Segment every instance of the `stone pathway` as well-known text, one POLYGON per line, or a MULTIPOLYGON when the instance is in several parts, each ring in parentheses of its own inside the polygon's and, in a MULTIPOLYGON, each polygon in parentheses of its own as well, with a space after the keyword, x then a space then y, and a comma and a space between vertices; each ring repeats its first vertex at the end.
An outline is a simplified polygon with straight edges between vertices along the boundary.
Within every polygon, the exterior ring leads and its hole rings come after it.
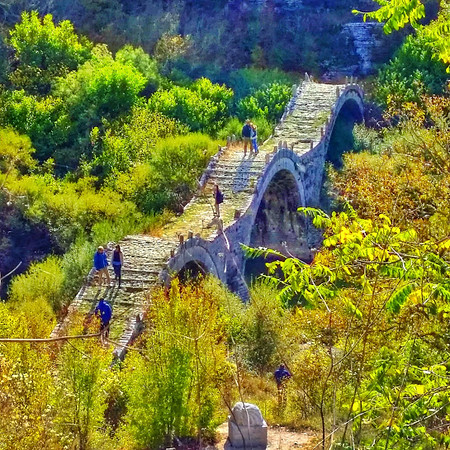
MULTIPOLYGON (((157 285, 160 273, 169 259, 171 254, 178 246, 180 233, 187 237, 189 230, 205 239, 213 240, 217 235, 217 226, 210 223, 213 217, 213 187, 216 182, 224 194, 224 202, 221 206, 221 217, 225 228, 236 221, 236 210, 243 215, 251 202, 255 186, 273 152, 274 145, 279 141, 286 141, 289 146, 293 145, 294 151, 301 155, 311 149, 310 141, 319 142, 321 137, 320 128, 325 125, 327 119, 336 100, 336 85, 329 85, 305 82, 298 88, 291 105, 291 111, 275 129, 274 138, 264 146, 260 147, 259 154, 244 154, 243 150, 238 144, 222 150, 218 156, 213 159, 209 167, 209 176, 201 190, 186 207, 182 215, 175 218, 163 228, 160 237, 142 235, 125 237, 120 243, 124 256, 122 285, 120 289, 115 283, 108 287, 103 288, 96 285, 92 272, 69 309, 69 313, 65 321, 57 326, 51 335, 55 336, 63 332, 73 310, 78 310, 87 314, 92 312, 99 298, 104 298, 113 305, 113 317, 111 322, 110 339, 119 342, 116 351, 119 356, 123 356, 125 346, 131 341, 137 326, 136 316, 144 311, 147 304, 151 287, 157 285)), ((111 248, 107 255, 111 261, 111 248)), ((110 266, 110 273, 113 281, 113 272, 110 266)))
POLYGON ((312 140, 316 145, 321 139, 321 128, 325 127, 327 119, 331 113, 331 109, 336 102, 337 98, 336 89, 344 87, 340 85, 322 84, 308 82, 302 84, 298 89, 299 91, 295 97, 294 105, 291 114, 275 128, 274 137, 276 141, 280 140, 287 142, 289 148, 294 144, 294 151, 300 155, 310 150, 312 140))

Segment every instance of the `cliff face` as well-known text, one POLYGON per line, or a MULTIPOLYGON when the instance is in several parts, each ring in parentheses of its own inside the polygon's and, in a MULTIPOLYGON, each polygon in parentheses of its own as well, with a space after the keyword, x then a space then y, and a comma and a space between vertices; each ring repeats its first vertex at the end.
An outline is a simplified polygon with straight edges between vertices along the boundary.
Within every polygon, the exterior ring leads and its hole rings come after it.
POLYGON ((375 63, 384 61, 390 54, 391 36, 381 45, 379 35, 375 40, 369 35, 375 28, 361 26, 357 29, 368 39, 362 45, 353 31, 357 28, 349 28, 346 24, 360 20, 351 13, 352 9, 367 10, 373 8, 373 2, 369 0, 57 0, 22 0, 21 6, 31 8, 38 2, 41 11, 53 13, 56 19, 69 19, 74 22, 78 29, 96 41, 106 42, 113 48, 118 48, 126 43, 138 44, 150 52, 163 33, 190 35, 193 46, 188 59, 198 64, 207 64, 229 69, 244 67, 251 64, 260 67, 278 67, 282 69, 306 71, 331 78, 342 75, 366 73, 372 71, 373 63, 370 59, 375 57, 375 63), (371 51, 371 46, 383 47, 388 50, 383 53, 371 51), (358 44, 366 47, 362 54, 358 44))

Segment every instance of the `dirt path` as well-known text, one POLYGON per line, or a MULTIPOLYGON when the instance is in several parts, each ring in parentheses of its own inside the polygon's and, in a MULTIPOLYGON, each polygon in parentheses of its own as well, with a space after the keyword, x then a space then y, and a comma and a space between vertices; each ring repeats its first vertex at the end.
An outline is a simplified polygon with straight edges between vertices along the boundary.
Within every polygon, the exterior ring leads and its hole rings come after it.
MULTIPOLYGON (((289 430, 284 427, 268 427, 268 443, 267 450, 278 450, 299 449, 312 450, 317 442, 317 435, 311 431, 298 432, 289 430)), ((207 448, 207 450, 223 450, 228 434, 228 425, 225 421, 217 430, 221 438, 219 442, 216 446, 207 448)))

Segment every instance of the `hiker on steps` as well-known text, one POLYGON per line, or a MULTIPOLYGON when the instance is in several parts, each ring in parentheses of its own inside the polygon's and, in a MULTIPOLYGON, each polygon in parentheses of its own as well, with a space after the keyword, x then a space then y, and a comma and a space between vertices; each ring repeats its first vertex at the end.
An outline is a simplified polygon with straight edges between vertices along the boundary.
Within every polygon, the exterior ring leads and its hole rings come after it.
POLYGON ((214 184, 214 189, 213 194, 215 202, 215 215, 218 219, 220 216, 220 209, 219 205, 222 203, 223 203, 224 196, 222 192, 220 190, 218 185, 216 184, 214 184))
POLYGON ((118 280, 118 288, 122 287, 121 286, 121 271, 123 263, 123 253, 121 250, 120 245, 117 244, 113 253, 112 259, 112 263, 115 275, 115 280, 118 280))
POLYGON ((111 305, 102 298, 99 301, 95 309, 94 314, 100 318, 100 329, 102 341, 104 337, 107 338, 109 334, 109 325, 112 315, 112 309, 111 305))
POLYGON ((97 271, 99 278, 98 282, 101 287, 104 275, 106 276, 107 284, 108 286, 110 283, 110 276, 108 270, 108 261, 103 247, 99 246, 96 253, 94 255, 94 266, 97 271))
POLYGON ((252 129, 250 123, 251 123, 249 119, 247 119, 242 129, 242 137, 244 144, 244 157, 246 156, 248 143, 249 145, 250 143, 250 153, 252 150, 252 129))

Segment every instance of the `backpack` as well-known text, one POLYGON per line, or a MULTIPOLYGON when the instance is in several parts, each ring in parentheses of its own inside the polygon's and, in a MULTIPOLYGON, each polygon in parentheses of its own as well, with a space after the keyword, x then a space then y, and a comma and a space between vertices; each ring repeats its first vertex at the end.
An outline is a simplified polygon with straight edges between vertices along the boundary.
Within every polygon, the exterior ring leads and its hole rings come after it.
POLYGON ((219 190, 218 192, 217 190, 216 197, 216 203, 219 204, 223 203, 224 198, 224 194, 219 190))

